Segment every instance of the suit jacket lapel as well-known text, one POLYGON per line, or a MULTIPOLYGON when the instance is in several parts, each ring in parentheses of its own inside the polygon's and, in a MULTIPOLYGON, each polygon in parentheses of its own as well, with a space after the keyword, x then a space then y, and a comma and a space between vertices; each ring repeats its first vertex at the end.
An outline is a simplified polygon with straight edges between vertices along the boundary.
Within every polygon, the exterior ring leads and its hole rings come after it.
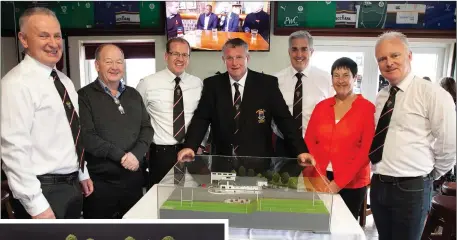
POLYGON ((248 111, 252 111, 251 106, 254 101, 254 95, 256 90, 255 87, 255 82, 254 84, 255 79, 253 78, 253 74, 248 68, 248 72, 247 76, 243 93, 242 101, 241 105, 240 122, 240 131, 243 126, 246 120, 246 116, 250 114, 248 111))
MULTIPOLYGON (((226 124, 222 124, 222 126, 228 126, 229 132, 232 133, 233 126, 234 120, 234 116, 233 103, 231 87, 229 76, 227 72, 226 72, 221 76, 222 80, 221 88, 220 95, 221 93, 220 100, 220 106, 219 110, 221 113, 221 121, 227 121, 227 123, 226 124)), ((233 134, 229 134, 229 135, 231 139, 233 134)))

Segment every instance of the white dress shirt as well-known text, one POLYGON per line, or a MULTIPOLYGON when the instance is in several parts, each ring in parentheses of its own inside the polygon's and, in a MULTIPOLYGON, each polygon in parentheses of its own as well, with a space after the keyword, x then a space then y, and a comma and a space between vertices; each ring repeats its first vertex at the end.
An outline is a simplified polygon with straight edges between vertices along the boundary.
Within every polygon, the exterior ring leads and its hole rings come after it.
POLYGON ((204 17, 205 15, 204 24, 204 30, 210 30, 208 28, 208 24, 210 19, 211 13, 208 17, 205 13, 204 17))
MULTIPOLYGON (((312 113, 316 104, 325 99, 333 96, 335 92, 332 86, 332 80, 330 74, 322 70, 310 65, 309 65, 303 70, 302 85, 303 96, 302 103, 302 136, 305 136, 306 129, 312 113)), ((298 72, 291 65, 274 75, 278 78, 278 83, 282 94, 291 114, 293 114, 293 110, 295 87, 298 80, 295 74, 298 72)), ((274 133, 281 138, 283 138, 282 134, 273 121, 272 126, 274 133)))
POLYGON ((234 83, 238 82, 239 86, 238 89, 240 93, 240 97, 242 102, 244 90, 247 76, 248 71, 246 71, 246 72, 242 78, 238 81, 236 81, 229 75, 230 82, 231 86, 232 100, 233 105, 234 103, 234 99, 236 88, 235 90, 234 83))
MULTIPOLYGON (((157 145, 174 145, 178 144, 177 140, 173 137, 173 113, 175 80, 176 76, 167 68, 165 69, 141 79, 136 89, 141 95, 147 110, 151 118, 151 122, 154 132, 153 142, 157 145)), ((184 72, 180 76, 181 80, 179 84, 183 94, 184 114, 186 132, 191 120, 200 100, 203 83, 201 79, 197 77, 184 72)))
MULTIPOLYGON (((441 87, 430 82, 414 76, 411 72, 406 78, 397 85, 400 89, 396 95, 395 104, 385 141, 383 151, 382 160, 378 163, 372 166, 374 173, 397 177, 413 177, 425 175, 431 172, 434 178, 436 179, 443 175, 451 169, 456 161, 456 115, 455 106, 452 97, 441 87)), ((389 96, 390 86, 382 89, 378 94, 376 101, 376 110, 375 119, 377 124, 383 108, 389 96)))
POLYGON ((229 25, 231 17, 231 13, 232 15, 231 11, 230 13, 227 13, 226 16, 226 22, 225 31, 228 32, 229 25))
MULTIPOLYGON (((72 133, 61 98, 55 86, 51 76, 52 68, 42 64, 26 54, 23 61, 11 70, 1 81, 1 150, 4 170, 7 176, 9 185, 15 198, 19 200, 30 215, 34 216, 46 210, 50 205, 42 193, 40 181, 37 179, 37 175, 50 174, 67 174, 78 171, 79 167, 72 133)), ((62 73, 57 71, 59 77, 65 87, 74 106, 78 113, 78 96, 70 79, 62 73)), ((79 170, 79 179, 84 180, 90 178, 86 166, 84 173, 79 170)))

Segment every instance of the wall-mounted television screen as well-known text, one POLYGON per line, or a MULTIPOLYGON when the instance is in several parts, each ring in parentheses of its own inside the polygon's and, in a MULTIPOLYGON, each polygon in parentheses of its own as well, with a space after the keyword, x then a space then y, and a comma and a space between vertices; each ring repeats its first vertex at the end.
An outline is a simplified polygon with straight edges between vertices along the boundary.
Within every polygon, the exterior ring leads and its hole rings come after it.
POLYGON ((224 43, 229 39, 236 38, 240 38, 249 44, 249 51, 269 51, 270 47, 270 42, 271 6, 269 1, 259 2, 238 1, 234 2, 193 2, 188 1, 184 2, 166 2, 166 29, 168 39, 176 37, 181 37, 186 39, 190 43, 192 50, 211 51, 220 51, 224 43))

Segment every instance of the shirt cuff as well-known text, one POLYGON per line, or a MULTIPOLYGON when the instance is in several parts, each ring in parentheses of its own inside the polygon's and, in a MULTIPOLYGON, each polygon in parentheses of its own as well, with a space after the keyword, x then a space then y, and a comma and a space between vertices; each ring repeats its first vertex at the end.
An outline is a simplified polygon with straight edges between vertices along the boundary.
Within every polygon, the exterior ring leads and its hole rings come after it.
POLYGON ((21 204, 22 204, 29 215, 34 216, 44 212, 44 211, 50 207, 50 206, 47 200, 41 192, 39 195, 32 200, 30 201, 22 199, 20 199, 21 204))
POLYGON ((90 177, 86 164, 87 166, 87 162, 85 162, 84 167, 84 174, 81 170, 81 168, 78 173, 78 178, 80 182, 86 180, 90 178, 90 177))

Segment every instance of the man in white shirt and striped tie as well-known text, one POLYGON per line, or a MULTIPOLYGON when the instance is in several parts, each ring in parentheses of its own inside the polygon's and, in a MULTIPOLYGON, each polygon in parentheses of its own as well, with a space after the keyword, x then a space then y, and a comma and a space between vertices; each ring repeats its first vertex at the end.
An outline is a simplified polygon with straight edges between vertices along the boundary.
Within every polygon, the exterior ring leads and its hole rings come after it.
POLYGON ((77 219, 81 217, 83 197, 82 191, 86 197, 93 192, 93 185, 85 165, 84 156, 84 150, 79 133, 80 127, 78 113, 78 97, 71 80, 62 73, 56 70, 56 64, 62 56, 62 36, 59 23, 54 13, 50 9, 36 7, 27 9, 19 19, 20 30, 19 38, 26 51, 26 55, 23 61, 9 72, 1 81, 1 148, 3 164, 3 169, 7 175, 8 183, 14 197, 12 204, 16 218, 68 218, 77 219))
POLYGON ((376 44, 375 55, 382 76, 389 81, 389 85, 381 90, 377 97, 375 119, 377 123, 376 132, 370 151, 369 157, 373 165, 373 172, 370 195, 372 212, 379 235, 379 240, 415 240, 420 239, 427 212, 430 207, 430 198, 433 179, 437 179, 453 168, 456 161, 456 116, 455 107, 452 97, 442 88, 413 74, 411 70, 412 53, 406 36, 398 32, 387 32, 380 36, 376 44))
MULTIPOLYGON (((311 58, 314 51, 313 46, 313 38, 307 31, 296 31, 289 36, 289 44, 288 51, 291 65, 275 74, 278 79, 279 87, 286 103, 297 124, 297 131, 300 131, 302 138, 305 134, 309 120, 316 104, 334 94, 334 90, 332 86, 332 82, 331 75, 327 72, 315 67, 310 64, 311 58)), ((275 149, 276 155, 280 157, 294 157, 291 144, 285 141, 282 133, 280 132, 275 123, 273 123, 272 127, 276 136, 275 149)), ((282 162, 278 160, 274 160, 275 169, 282 168, 282 162)))
POLYGON ((142 79, 136 88, 141 95, 151 119, 151 123, 154 130, 153 142, 151 145, 149 153, 149 188, 160 182, 164 177, 173 167, 177 161, 177 153, 182 149, 185 135, 196 108, 200 99, 203 83, 201 79, 186 72, 185 72, 190 60, 190 47, 188 42, 182 38, 172 38, 167 42, 166 47, 165 60, 168 66, 163 70, 142 79))

